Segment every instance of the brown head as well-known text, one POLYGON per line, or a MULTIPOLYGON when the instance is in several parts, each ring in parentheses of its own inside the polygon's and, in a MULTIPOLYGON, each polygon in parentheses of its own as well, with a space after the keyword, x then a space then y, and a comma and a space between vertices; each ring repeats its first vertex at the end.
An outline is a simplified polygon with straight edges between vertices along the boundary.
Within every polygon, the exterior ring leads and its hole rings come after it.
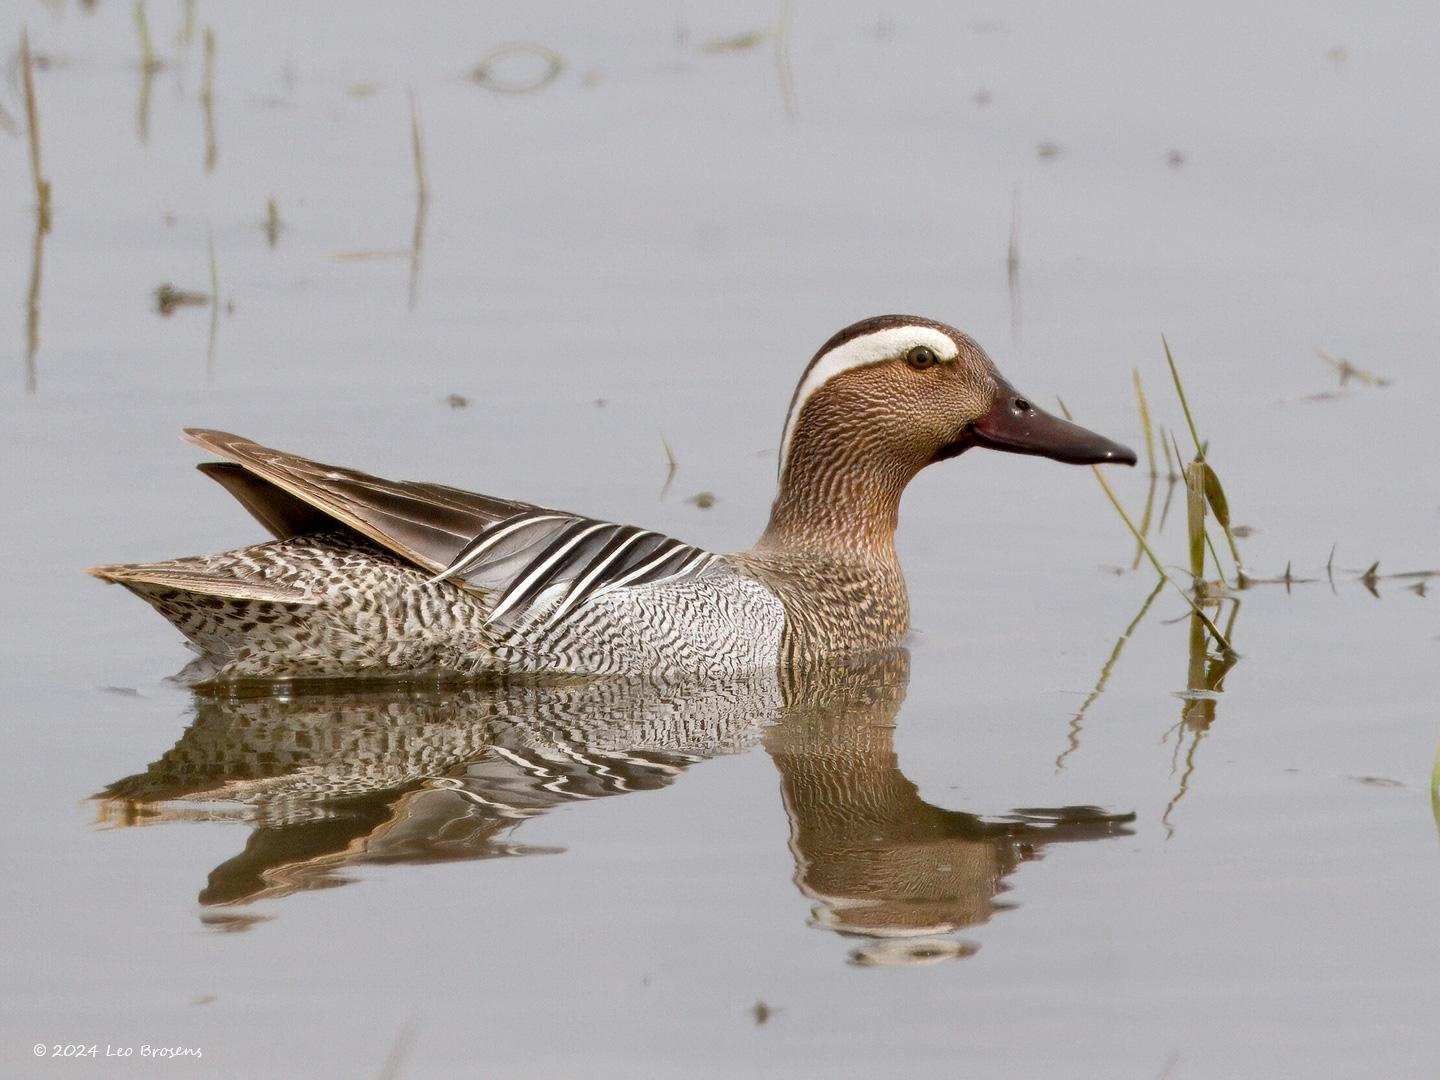
POLYGON ((978 342, 950 326, 920 317, 891 315, 863 320, 835 334, 809 362, 792 399, 780 449, 779 488, 769 525, 758 547, 818 550, 844 548, 863 557, 893 557, 893 536, 902 490, 922 468, 978 447, 1046 457, 1073 464, 1136 463, 1134 451, 1045 411, 1008 384, 978 342))

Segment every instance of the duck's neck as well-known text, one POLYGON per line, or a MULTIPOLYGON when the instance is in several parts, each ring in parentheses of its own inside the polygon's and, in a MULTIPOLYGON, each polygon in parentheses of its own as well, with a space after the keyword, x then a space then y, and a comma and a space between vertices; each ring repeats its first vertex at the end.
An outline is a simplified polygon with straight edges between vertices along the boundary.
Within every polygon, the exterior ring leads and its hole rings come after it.
POLYGON ((807 440, 797 439, 785 464, 767 529, 752 549, 739 558, 742 566, 779 596, 787 611, 787 652, 793 657, 873 649, 897 643, 908 630, 909 601, 894 545, 900 497, 916 469, 853 445, 831 446, 826 453, 807 440))
POLYGON ((891 561, 895 558, 894 539, 901 495, 910 478, 902 470, 879 463, 844 462, 821 463, 801 453, 789 461, 782 476, 766 530, 756 545, 756 549, 815 553, 843 562, 891 561))

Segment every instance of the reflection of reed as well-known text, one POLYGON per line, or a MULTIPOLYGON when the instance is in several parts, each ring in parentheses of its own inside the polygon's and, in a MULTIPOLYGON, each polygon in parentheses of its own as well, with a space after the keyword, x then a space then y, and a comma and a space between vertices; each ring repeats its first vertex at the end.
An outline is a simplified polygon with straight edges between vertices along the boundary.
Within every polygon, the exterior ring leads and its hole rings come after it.
POLYGON ((1093 689, 1083 702, 1070 722, 1066 748, 1055 760, 1056 771, 1064 770, 1066 758, 1078 750, 1085 714, 1104 691, 1111 674, 1121 655, 1125 645, 1147 613, 1164 585, 1163 580, 1157 580, 1154 588, 1145 600, 1137 613, 1116 641, 1111 653, 1104 665, 1093 689))
POLYGON ((891 738, 908 679, 908 654, 898 652, 868 661, 831 663, 775 680, 773 673, 683 689, 623 681, 348 687, 276 695, 196 696, 196 718, 177 744, 141 773, 116 781, 98 796, 100 824, 115 827, 190 821, 239 820, 253 826, 243 850, 214 869, 198 899, 207 907, 232 905, 340 884, 361 864, 470 860, 550 852, 518 843, 513 832, 526 820, 564 805, 666 787, 695 763, 764 743, 779 771, 799 889, 815 901, 815 924, 871 940, 851 955, 857 963, 923 962, 971 953, 974 946, 938 936, 988 920, 1011 872, 1054 842, 1123 835, 1130 816, 1110 816, 1090 807, 1015 810, 994 818, 931 806, 897 767, 891 738))
POLYGON ((45 235, 46 227, 37 213, 32 248, 31 272, 26 304, 25 384, 27 393, 35 393, 38 387, 38 365, 37 358, 39 342, 41 286, 45 235))
MULTIPOLYGON (((1192 614, 1189 620, 1189 642, 1186 692, 1182 693, 1180 721, 1165 734, 1176 733, 1176 743, 1172 760, 1172 772, 1180 772, 1177 790, 1160 818, 1170 836, 1175 832, 1170 818, 1189 790, 1196 767, 1199 744, 1215 720, 1218 694, 1222 693, 1224 680, 1240 657, 1231 649, 1211 653, 1208 647, 1207 628, 1198 615, 1192 614), (1189 746, 1184 745, 1187 732, 1191 735, 1189 746)), ((1226 639, 1231 640, 1240 601, 1231 599, 1232 606, 1225 632, 1226 639)))

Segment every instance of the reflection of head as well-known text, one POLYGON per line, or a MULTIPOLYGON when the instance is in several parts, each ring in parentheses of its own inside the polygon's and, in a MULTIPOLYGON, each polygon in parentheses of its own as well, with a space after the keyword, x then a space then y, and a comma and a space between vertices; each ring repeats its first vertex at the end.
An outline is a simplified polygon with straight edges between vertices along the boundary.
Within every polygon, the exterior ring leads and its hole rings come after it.
POLYGON ((923 963, 971 953, 973 946, 940 935, 985 922, 999 907, 1006 876, 1050 842, 1123 834, 1122 821, 1089 808, 1018 812, 996 820, 930 806, 896 767, 891 733, 908 681, 908 654, 899 651, 866 660, 829 663, 802 670, 676 689, 609 680, 432 687, 398 686, 253 697, 196 697, 196 719, 178 743, 142 773, 115 782, 100 795, 102 821, 119 826, 229 816, 255 825, 244 850, 215 868, 199 898, 205 906, 231 905, 344 883, 347 870, 364 863, 422 863, 540 853, 514 840, 516 826, 559 805, 666 787, 697 761, 746 749, 762 738, 781 775, 798 887, 815 901, 814 923, 865 940, 851 958, 861 964, 923 963))
POLYGON ((813 910, 814 924, 843 933, 896 942, 888 948, 861 950, 857 963, 923 962, 972 952, 946 939, 900 944, 905 939, 927 938, 983 923, 1006 905, 996 899, 1019 863, 1039 857, 1045 843, 1123 835, 1125 817, 1112 817, 1090 807, 1019 811, 998 820, 940 808, 922 801, 915 786, 898 769, 893 748, 894 720, 904 694, 907 658, 898 654, 874 659, 863 669, 851 666, 793 694, 783 720, 766 733, 766 747, 780 772, 799 889, 819 903, 813 910))

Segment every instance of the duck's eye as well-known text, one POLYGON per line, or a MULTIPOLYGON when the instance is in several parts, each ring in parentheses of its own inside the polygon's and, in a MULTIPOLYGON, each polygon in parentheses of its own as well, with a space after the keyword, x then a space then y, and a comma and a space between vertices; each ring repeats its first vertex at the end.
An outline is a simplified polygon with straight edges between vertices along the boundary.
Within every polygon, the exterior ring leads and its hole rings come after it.
POLYGON ((1028 412, 1032 411, 1033 407, 1027 400, 1021 397, 1016 397, 1013 401, 1013 406, 1016 411, 1023 412, 1028 412))
POLYGON ((924 345, 917 345, 908 351, 906 355, 906 361, 913 369, 922 370, 932 367, 939 362, 939 358, 933 349, 924 345))

